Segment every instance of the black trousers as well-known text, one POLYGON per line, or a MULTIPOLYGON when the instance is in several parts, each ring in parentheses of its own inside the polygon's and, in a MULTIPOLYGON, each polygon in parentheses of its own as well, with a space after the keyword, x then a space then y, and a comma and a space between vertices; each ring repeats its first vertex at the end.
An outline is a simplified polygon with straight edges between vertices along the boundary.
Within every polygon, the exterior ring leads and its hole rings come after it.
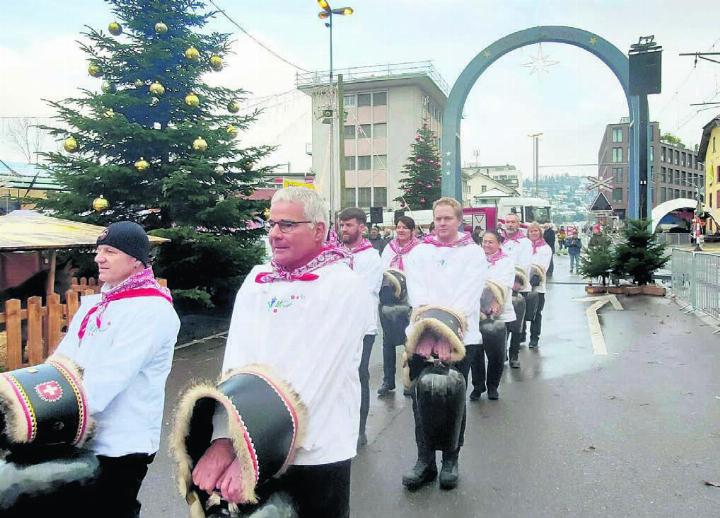
POLYGON ((541 332, 542 322, 542 311, 544 307, 545 301, 545 293, 539 293, 539 300, 538 307, 536 312, 535 317, 531 322, 530 331, 530 336, 531 340, 538 340, 540 336, 541 332))
POLYGON ((498 388, 503 373, 505 357, 505 347, 507 332, 506 327, 506 334, 502 341, 494 344, 483 343, 478 345, 472 359, 471 367, 473 387, 481 392, 486 392, 486 387, 498 388), (487 371, 485 360, 487 356, 487 371))
MULTIPOLYGON (((520 347, 521 342, 525 340, 526 327, 526 323, 523 316, 523 320, 519 326, 520 332, 514 332, 509 330, 510 339, 509 354, 510 359, 517 359, 520 347)), ((521 296, 527 299, 527 292, 520 292, 521 296)))
POLYGON ((99 476, 95 484, 87 502, 77 503, 75 510, 87 509, 90 514, 78 514, 73 510, 73 516, 95 516, 102 515, 109 518, 136 518, 140 516, 141 505, 137 498, 142 482, 148 471, 148 467, 154 459, 155 455, 142 454, 138 453, 117 457, 97 456, 100 466, 99 476))
POLYGON ((376 335, 365 335, 363 339, 363 345, 362 356, 359 368, 359 376, 361 387, 360 425, 359 428, 359 433, 365 433, 367 419, 369 411, 369 399, 370 395, 369 382, 370 377, 369 372, 369 363, 372 349, 376 335))
POLYGON ((383 334, 383 383, 393 389, 396 385, 395 381, 396 377, 396 344, 390 343, 385 339, 385 334, 383 334))
POLYGON ((258 488, 258 495, 262 501, 277 491, 284 491, 291 497, 296 507, 299 518, 349 518, 350 494, 351 460, 343 461, 319 465, 292 465, 280 478, 272 480, 258 488))
MULTIPOLYGON (((424 443, 424 437, 418 417, 417 403, 414 391, 412 397, 412 404, 415 427, 415 435, 418 452, 418 456, 431 456, 434 461, 434 452, 428 450, 424 443)), ((463 375, 467 386, 470 366, 478 349, 478 345, 466 345, 466 355, 464 359, 453 366, 456 369, 463 375)), ((410 378, 412 382, 418 377, 426 365, 425 360, 419 356, 415 355, 409 359, 410 374, 410 378)), ((464 445, 464 433, 466 425, 466 410, 463 415, 460 433, 458 449, 453 452, 443 452, 443 456, 451 456, 458 457, 460 448, 464 445)))

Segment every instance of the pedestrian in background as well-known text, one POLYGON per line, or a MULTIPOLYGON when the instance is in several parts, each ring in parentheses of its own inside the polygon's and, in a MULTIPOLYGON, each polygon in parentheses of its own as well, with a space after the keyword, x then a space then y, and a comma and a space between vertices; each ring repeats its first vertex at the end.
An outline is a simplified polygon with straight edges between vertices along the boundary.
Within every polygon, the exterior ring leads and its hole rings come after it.
POLYGON ((568 227, 565 243, 570 259, 570 273, 577 273, 577 269, 579 264, 579 259, 582 247, 581 241, 576 228, 572 227, 568 227))
POLYGON ((558 244, 558 252, 562 251, 565 247, 566 234, 565 227, 561 226, 557 234, 558 244))
POLYGON ((553 257, 555 253, 555 248, 556 234, 552 224, 547 222, 544 226, 543 238, 552 251, 550 265, 546 272, 548 277, 552 276, 554 269, 554 264, 553 257))

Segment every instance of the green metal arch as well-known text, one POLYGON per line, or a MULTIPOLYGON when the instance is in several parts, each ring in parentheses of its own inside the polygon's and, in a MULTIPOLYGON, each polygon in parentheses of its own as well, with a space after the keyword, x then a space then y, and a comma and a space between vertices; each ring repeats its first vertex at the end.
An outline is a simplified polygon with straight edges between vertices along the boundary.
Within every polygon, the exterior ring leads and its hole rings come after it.
MULTIPOLYGON (((631 123, 631 138, 629 143, 628 200, 628 212, 630 217, 638 217, 639 194, 638 189, 640 134, 639 124, 632 124, 633 121, 639 120, 641 104, 647 107, 647 96, 629 96, 629 58, 612 44, 598 35, 574 27, 558 26, 538 26, 513 33, 498 40, 479 53, 465 68, 456 81, 450 93, 444 113, 442 143, 442 194, 460 200, 462 196, 460 129, 462 111, 468 95, 477 80, 490 65, 509 52, 528 45, 547 42, 568 44, 584 49, 599 58, 613 72, 622 87, 627 101, 631 123)), ((648 203, 650 206, 652 198, 649 192, 648 203)))

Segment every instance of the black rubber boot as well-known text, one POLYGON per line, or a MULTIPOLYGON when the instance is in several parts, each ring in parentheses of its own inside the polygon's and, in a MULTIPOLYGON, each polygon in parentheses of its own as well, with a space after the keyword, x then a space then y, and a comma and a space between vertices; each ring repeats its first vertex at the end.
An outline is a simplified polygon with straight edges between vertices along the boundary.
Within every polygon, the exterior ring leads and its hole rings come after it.
POLYGON ((418 458, 415 465, 410 471, 403 475, 402 484, 412 491, 419 488, 423 485, 434 480, 438 475, 434 452, 419 452, 418 458))
POLYGON ((440 472, 439 481, 441 489, 447 489, 445 490, 453 489, 457 486, 459 477, 458 462, 458 453, 449 453, 443 452, 442 467, 440 472))

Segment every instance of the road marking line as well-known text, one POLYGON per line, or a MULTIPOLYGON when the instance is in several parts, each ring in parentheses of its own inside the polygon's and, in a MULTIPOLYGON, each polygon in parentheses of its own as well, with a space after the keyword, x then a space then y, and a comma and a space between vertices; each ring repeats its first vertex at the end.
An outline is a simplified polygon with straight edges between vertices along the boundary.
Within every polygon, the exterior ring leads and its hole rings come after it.
POLYGON ((594 355, 600 355, 605 356, 608 354, 604 337, 598 314, 598 310, 606 304, 610 302, 615 310, 624 310, 624 309, 614 294, 610 294, 598 297, 590 297, 575 299, 575 301, 586 302, 594 302, 591 306, 586 309, 586 315, 591 338, 594 355))

